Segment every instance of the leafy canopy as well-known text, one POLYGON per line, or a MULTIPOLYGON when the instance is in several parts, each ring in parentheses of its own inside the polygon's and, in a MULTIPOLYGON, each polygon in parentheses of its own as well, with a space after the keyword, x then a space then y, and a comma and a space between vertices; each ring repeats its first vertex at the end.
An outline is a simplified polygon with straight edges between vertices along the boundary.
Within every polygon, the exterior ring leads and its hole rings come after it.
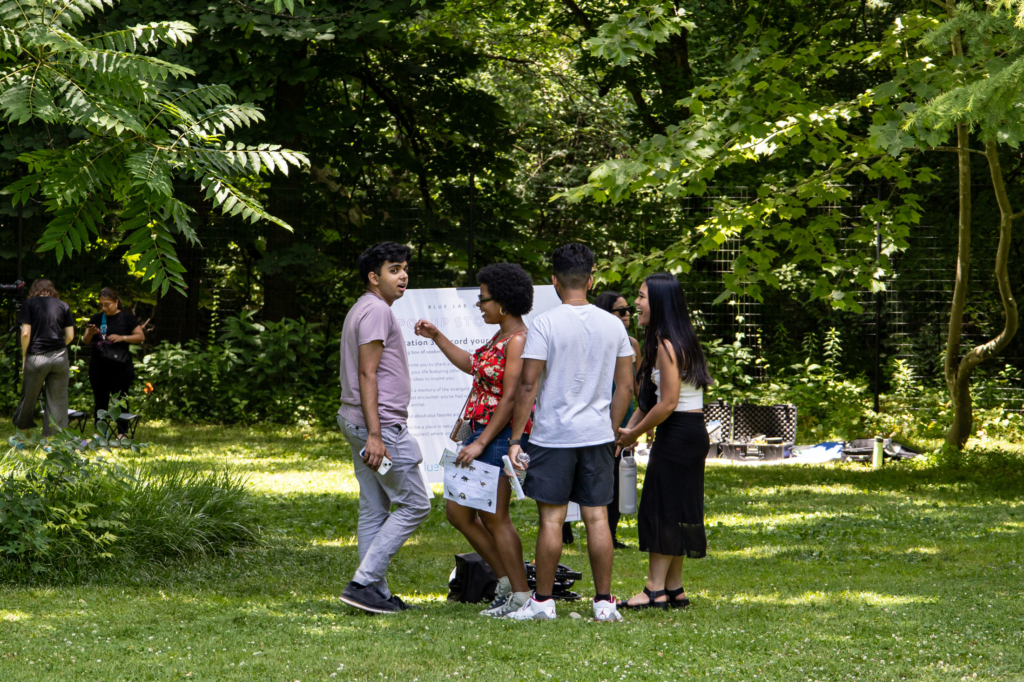
POLYGON ((244 186, 264 172, 283 172, 310 164, 303 154, 272 145, 247 146, 226 140, 226 134, 264 120, 256 106, 236 103, 232 89, 223 85, 194 85, 187 80, 192 70, 148 54, 163 48, 189 45, 196 30, 188 23, 173 21, 149 23, 100 34, 80 35, 83 23, 98 11, 114 5, 114 0, 0 0, 0 111, 7 124, 43 124, 49 130, 62 129, 63 135, 52 134, 50 147, 20 155, 29 173, 4 189, 16 205, 28 203, 36 195, 53 218, 40 240, 40 251, 54 251, 58 260, 85 249, 111 216, 116 218, 119 237, 130 247, 126 257, 139 256, 135 268, 155 290, 184 289, 183 268, 174 251, 176 234, 196 244, 199 240, 189 221, 196 210, 175 198, 175 180, 198 184, 215 208, 254 222, 264 218, 290 230, 287 224, 269 214, 244 186))
MULTIPOLYGON (((718 249, 727 239, 743 233, 746 246, 733 263, 725 282, 729 293, 762 298, 763 286, 778 287, 783 268, 811 269, 818 273, 810 296, 830 301, 835 307, 861 310, 852 292, 882 290, 890 253, 906 246, 905 235, 921 214, 917 196, 910 191, 912 181, 930 179, 930 171, 913 169, 907 156, 895 158, 876 146, 866 131, 873 117, 892 108, 888 100, 869 91, 842 93, 835 83, 849 76, 851 63, 863 72, 888 68, 888 62, 870 59, 880 48, 879 41, 853 37, 851 18, 860 3, 848 2, 846 8, 812 23, 800 22, 786 30, 776 26, 761 27, 752 8, 743 39, 722 71, 703 78, 677 105, 679 118, 662 133, 643 140, 622 158, 608 160, 594 169, 587 183, 564 194, 570 201, 591 200, 618 202, 635 195, 674 198, 707 196, 717 183, 729 183, 740 167, 756 167, 757 184, 749 199, 718 199, 708 217, 667 249, 614 259, 607 264, 609 281, 641 277, 654 270, 687 271, 694 259, 718 249), (843 214, 837 207, 850 202, 852 185, 883 186, 881 194, 866 201, 859 217, 843 214), (879 234, 882 240, 881 258, 876 257, 874 245, 879 234)), ((628 32, 619 32, 617 40, 629 42, 628 32)), ((613 52, 609 45, 602 45, 604 55, 613 52)), ((598 57, 597 45, 590 43, 591 52, 598 57)))

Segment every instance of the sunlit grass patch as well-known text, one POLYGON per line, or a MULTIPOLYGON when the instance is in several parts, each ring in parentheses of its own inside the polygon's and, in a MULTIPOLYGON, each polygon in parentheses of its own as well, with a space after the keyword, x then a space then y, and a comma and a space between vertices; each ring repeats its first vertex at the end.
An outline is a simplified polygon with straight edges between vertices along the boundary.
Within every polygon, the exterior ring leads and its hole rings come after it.
MULTIPOLYGON (((1024 626, 1023 487, 1012 471, 997 481, 977 472, 895 466, 878 472, 851 466, 795 467, 712 466, 706 476, 709 557, 683 562, 683 582, 694 606, 683 611, 627 613, 623 623, 602 626, 588 622, 588 601, 558 605, 559 619, 552 623, 511 623, 480 618, 480 606, 445 601, 454 554, 472 550, 445 520, 443 499, 435 498, 429 518, 397 556, 388 575, 392 590, 423 609, 383 619, 354 612, 336 599, 356 568, 357 486, 352 475, 351 456, 339 433, 294 427, 275 430, 145 424, 144 438, 156 444, 151 452, 128 463, 180 460, 199 470, 223 469, 245 477, 266 538, 262 546, 165 570, 128 584, 98 575, 87 585, 38 589, 0 586, 0 677, 31 682, 58 679, 118 680, 195 679, 220 680, 502 680, 506 679, 592 681, 712 679, 739 682, 919 680, 923 682, 952 682, 961 678, 1016 681, 1024 662, 1018 643, 1024 626)), ((634 549, 615 551, 612 589, 622 599, 644 587, 646 558, 634 549)), ((562 562, 585 572, 576 588, 588 599, 594 591, 579 526, 575 543, 563 551, 562 562)), ((530 559, 536 537, 536 510, 530 502, 514 502, 512 512, 530 559)), ((636 516, 626 516, 619 525, 619 537, 636 547, 636 516)))

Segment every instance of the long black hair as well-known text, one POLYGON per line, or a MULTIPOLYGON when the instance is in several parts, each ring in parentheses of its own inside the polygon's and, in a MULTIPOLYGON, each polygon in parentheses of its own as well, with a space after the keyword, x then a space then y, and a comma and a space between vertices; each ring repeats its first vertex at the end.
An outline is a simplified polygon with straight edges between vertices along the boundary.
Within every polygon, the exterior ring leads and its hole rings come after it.
POLYGON ((713 383, 697 334, 690 320, 684 293, 678 279, 669 273, 656 273, 647 277, 645 281, 650 311, 649 323, 647 327, 642 360, 639 371, 639 378, 649 381, 657 359, 660 341, 668 341, 673 349, 679 366, 681 380, 703 390, 713 383))
POLYGON ((615 291, 606 291, 597 296, 594 302, 595 306, 607 312, 611 313, 615 304, 619 298, 624 298, 621 294, 615 291))

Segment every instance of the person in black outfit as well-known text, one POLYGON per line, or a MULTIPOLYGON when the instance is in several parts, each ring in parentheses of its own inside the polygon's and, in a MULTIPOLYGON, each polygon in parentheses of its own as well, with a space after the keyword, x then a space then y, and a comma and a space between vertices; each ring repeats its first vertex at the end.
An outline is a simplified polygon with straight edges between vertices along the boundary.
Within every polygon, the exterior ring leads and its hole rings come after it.
MULTIPOLYGON (((93 345, 89 368, 89 377, 94 397, 94 419, 97 411, 108 409, 111 399, 123 398, 127 409, 127 394, 136 376, 129 348, 129 344, 141 344, 146 339, 141 325, 131 311, 123 310, 118 292, 113 287, 105 287, 100 291, 99 300, 101 312, 91 317, 85 332, 84 343, 93 345)), ((126 434, 128 425, 125 420, 118 420, 119 433, 126 434)))
MULTIPOLYGON (((595 298, 594 305, 616 316, 624 325, 628 331, 632 320, 634 309, 620 293, 615 291, 606 291, 595 298)), ((617 448, 616 455, 616 464, 614 470, 614 497, 612 503, 608 505, 608 518, 614 549, 627 549, 629 546, 617 539, 617 527, 620 519, 619 502, 620 479, 619 472, 619 460, 621 453, 621 448, 617 448)), ((639 344, 635 338, 630 335, 629 340, 634 352, 633 365, 633 374, 635 378, 639 368, 640 356, 640 349, 639 344)), ((619 427, 626 427, 634 412, 634 406, 632 400, 625 418, 619 427)))
POLYGON ((48 279, 35 280, 29 291, 29 298, 19 311, 18 322, 21 327, 21 345, 23 353, 22 376, 22 398, 14 414, 13 422, 20 430, 35 427, 33 416, 35 403, 45 386, 45 399, 43 436, 52 435, 52 423, 61 428, 68 428, 68 387, 70 367, 67 345, 74 339, 74 321, 68 305, 60 300, 57 291, 48 279))
POLYGON ((701 346, 690 320, 680 282, 670 273, 658 273, 647 277, 636 300, 640 323, 646 330, 643 358, 639 370, 640 404, 628 427, 620 430, 619 447, 628 447, 653 427, 657 428, 644 481, 638 516, 639 549, 649 553, 648 581, 643 591, 619 606, 630 609, 682 607, 690 604, 680 580, 683 558, 701 558, 706 555, 707 541, 704 523, 704 468, 710 440, 703 419, 703 390, 713 383, 701 346))

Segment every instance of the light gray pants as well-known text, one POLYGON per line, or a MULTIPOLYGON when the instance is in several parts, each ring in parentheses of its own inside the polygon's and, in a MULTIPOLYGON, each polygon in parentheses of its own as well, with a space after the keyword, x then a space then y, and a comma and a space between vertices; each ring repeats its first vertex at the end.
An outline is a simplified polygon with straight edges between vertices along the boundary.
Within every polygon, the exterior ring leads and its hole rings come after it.
POLYGON ((61 428, 68 428, 68 390, 70 365, 68 351, 63 349, 40 354, 31 354, 26 357, 24 373, 22 379, 22 399, 14 414, 13 422, 15 426, 21 429, 29 429, 35 426, 33 417, 35 404, 45 387, 45 400, 42 435, 49 436, 53 433, 52 423, 61 428))
POLYGON ((385 575, 392 558, 426 518, 430 510, 430 502, 419 468, 422 458, 418 443, 405 424, 382 427, 382 439, 393 463, 392 467, 385 475, 379 475, 367 466, 359 454, 368 439, 367 429, 344 420, 339 415, 338 422, 351 447, 355 473, 360 489, 358 532, 358 548, 360 564, 352 580, 360 584, 375 587, 388 599, 391 595, 385 575))

